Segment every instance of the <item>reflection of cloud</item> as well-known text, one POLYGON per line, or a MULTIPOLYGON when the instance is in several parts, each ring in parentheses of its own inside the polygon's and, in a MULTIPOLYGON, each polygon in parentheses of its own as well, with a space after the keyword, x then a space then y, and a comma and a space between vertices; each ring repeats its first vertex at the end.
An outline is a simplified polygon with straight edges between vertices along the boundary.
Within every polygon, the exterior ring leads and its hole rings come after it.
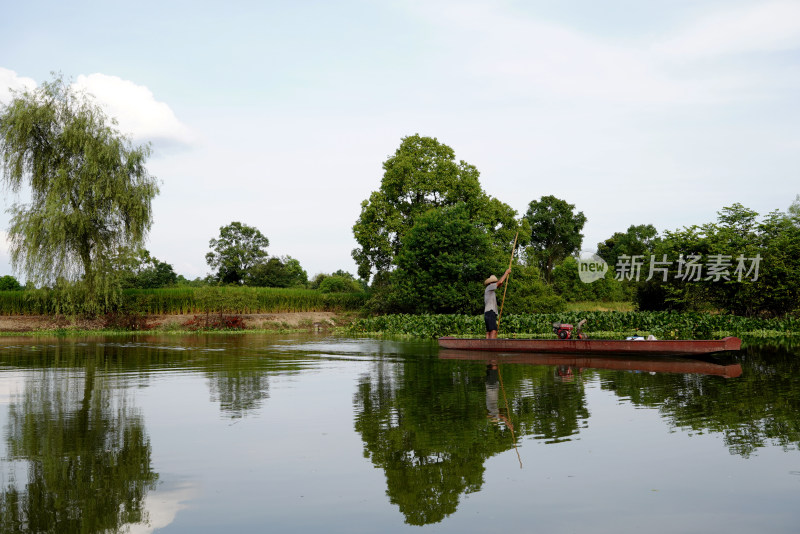
POLYGON ((172 110, 166 103, 156 101, 154 94, 146 87, 118 77, 97 73, 87 75, 79 75, 73 87, 84 89, 96 98, 101 107, 111 116, 118 120, 120 129, 124 134, 129 134, 137 141, 152 141, 159 144, 180 145, 192 144, 193 136, 189 129, 179 121, 172 110))
POLYGON ((0 377, 0 405, 7 404, 11 401, 12 398, 19 394, 19 385, 23 383, 24 377, 21 373, 11 372, 4 372, 0 377))
POLYGON ((178 512, 186 507, 185 501, 189 500, 195 496, 197 489, 191 482, 177 483, 173 489, 151 491, 145 496, 143 508, 148 519, 147 523, 138 523, 127 526, 125 531, 134 534, 143 534, 153 532, 157 529, 165 527, 173 522, 178 512))

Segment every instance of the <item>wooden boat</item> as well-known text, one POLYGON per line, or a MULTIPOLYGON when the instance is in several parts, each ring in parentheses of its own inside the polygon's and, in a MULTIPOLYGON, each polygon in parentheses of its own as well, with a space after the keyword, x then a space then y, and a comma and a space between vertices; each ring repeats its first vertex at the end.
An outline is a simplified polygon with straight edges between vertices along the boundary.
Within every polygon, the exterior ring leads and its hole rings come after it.
POLYGON ((450 349, 502 352, 524 352, 574 354, 606 354, 629 355, 638 354, 661 355, 694 355, 741 349, 741 339, 734 337, 726 337, 720 340, 616 340, 594 339, 494 339, 441 337, 438 341, 440 347, 450 349))
POLYGON ((532 365, 563 366, 580 369, 586 368, 661 373, 698 374, 719 376, 729 378, 741 377, 742 369, 740 364, 725 364, 674 356, 585 356, 562 354, 506 353, 495 353, 489 354, 476 351, 445 349, 439 352, 439 359, 453 359, 480 362, 487 364, 521 364, 532 365))

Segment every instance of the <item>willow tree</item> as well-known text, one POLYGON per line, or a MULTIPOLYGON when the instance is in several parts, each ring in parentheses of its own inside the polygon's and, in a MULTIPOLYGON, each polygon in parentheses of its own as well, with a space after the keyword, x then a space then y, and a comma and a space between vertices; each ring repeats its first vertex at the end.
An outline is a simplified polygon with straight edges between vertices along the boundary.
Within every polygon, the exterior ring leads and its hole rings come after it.
POLYGON ((27 279, 38 284, 50 285, 59 280, 80 281, 85 285, 90 303, 101 304, 113 290, 108 274, 114 270, 108 262, 122 250, 142 246, 152 223, 151 201, 158 192, 157 181, 146 171, 145 162, 150 153, 150 145, 136 146, 117 129, 115 120, 108 117, 90 96, 71 87, 59 76, 35 89, 15 93, 11 102, 0 109, 0 165, 3 185, 15 194, 30 191, 30 203, 15 203, 9 210, 12 216, 9 232, 12 267, 24 272, 27 279))

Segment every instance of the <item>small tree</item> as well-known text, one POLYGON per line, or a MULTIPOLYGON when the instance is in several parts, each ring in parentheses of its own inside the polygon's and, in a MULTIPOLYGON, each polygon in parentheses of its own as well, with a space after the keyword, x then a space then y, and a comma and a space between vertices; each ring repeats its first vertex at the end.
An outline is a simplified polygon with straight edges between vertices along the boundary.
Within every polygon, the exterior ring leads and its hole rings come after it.
POLYGON ((10 275, 6 275, 1 277, 0 278, 0 291, 15 291, 23 289, 22 285, 18 281, 16 278, 10 275))
POLYGON ((12 215, 9 232, 12 265, 25 273, 27 279, 39 285, 51 285, 60 279, 84 282, 90 312, 108 302, 120 287, 108 276, 114 273, 106 259, 117 254, 120 249, 142 246, 152 223, 151 201, 158 192, 156 179, 149 175, 144 165, 150 151, 149 146, 134 147, 117 129, 115 120, 108 118, 88 95, 74 91, 60 76, 34 90, 15 93, 12 101, 0 109, 0 158, 4 184, 17 194, 26 186, 30 188, 31 199, 29 204, 15 204, 10 211, 12 215))
POLYGON ((304 287, 308 282, 307 272, 301 268, 299 261, 289 256, 282 257, 284 258, 274 257, 270 258, 251 267, 248 271, 245 280, 246 285, 258 287, 304 287))
POLYGON ((348 292, 350 293, 363 291, 363 287, 351 276, 345 276, 338 274, 333 274, 324 278, 319 284, 319 291, 322 293, 339 293, 348 292))
POLYGON ((614 270, 620 255, 634 256, 637 255, 647 256, 651 255, 658 240, 658 230, 652 225, 648 224, 646 225, 631 225, 625 233, 620 232, 616 232, 609 238, 597 245, 597 253, 609 266, 612 271, 614 270))
POLYGON ((131 262, 132 267, 122 276, 124 287, 143 289, 157 288, 176 285, 178 281, 178 277, 171 265, 154 257, 145 249, 141 249, 135 253, 133 260, 131 262))
POLYGON ((579 251, 582 243, 583 236, 581 232, 586 221, 585 215, 581 212, 574 213, 575 206, 553 196, 544 196, 538 201, 531 201, 525 217, 529 222, 531 230, 530 248, 528 252, 531 260, 539 267, 547 281, 551 281, 553 268, 559 262, 568 256, 579 251))
POLYGON ((229 284, 241 284, 249 270, 255 265, 267 258, 267 248, 270 241, 256 228, 237 222, 233 222, 220 228, 220 235, 218 239, 211 239, 209 243, 212 251, 206 254, 206 262, 217 271, 215 276, 218 282, 229 284))

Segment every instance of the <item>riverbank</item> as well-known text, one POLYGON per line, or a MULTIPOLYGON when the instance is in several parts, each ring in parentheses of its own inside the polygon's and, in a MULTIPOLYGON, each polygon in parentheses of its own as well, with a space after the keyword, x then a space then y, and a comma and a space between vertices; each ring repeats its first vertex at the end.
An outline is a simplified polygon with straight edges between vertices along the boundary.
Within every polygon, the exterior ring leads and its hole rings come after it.
MULTIPOLYGON (((346 325, 353 320, 352 313, 320 312, 286 312, 280 313, 245 314, 238 315, 245 330, 300 330, 317 331, 346 325)), ((81 331, 96 331, 109 329, 109 319, 105 317, 91 319, 71 318, 63 316, 28 315, 13 315, 9 316, 0 316, 0 333, 31 333, 68 330, 81 331)), ((188 314, 165 314, 137 316, 141 329, 171 331, 192 329, 191 323, 203 322, 206 315, 188 314)), ((219 316, 211 315, 212 319, 219 316)))

